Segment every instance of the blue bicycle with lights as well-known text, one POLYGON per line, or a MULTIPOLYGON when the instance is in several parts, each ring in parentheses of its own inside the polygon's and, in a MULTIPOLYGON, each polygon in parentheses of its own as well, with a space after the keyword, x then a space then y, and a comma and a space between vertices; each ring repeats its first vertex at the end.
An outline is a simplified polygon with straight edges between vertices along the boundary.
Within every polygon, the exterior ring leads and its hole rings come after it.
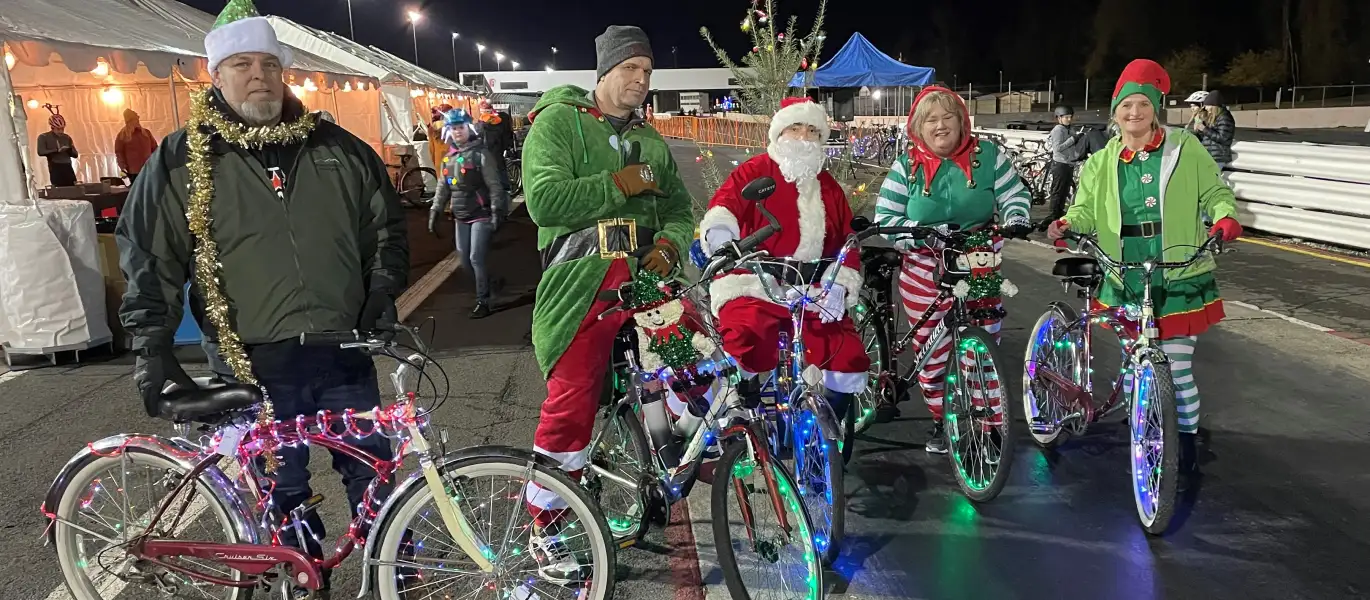
POLYGON ((1176 395, 1169 359, 1161 348, 1152 295, 1152 278, 1157 271, 1187 268, 1206 253, 1221 254, 1221 237, 1210 237, 1188 260, 1177 262, 1125 262, 1112 260, 1091 237, 1066 231, 1066 235, 1094 257, 1073 256, 1056 260, 1052 274, 1060 278, 1067 289, 1078 287, 1078 296, 1088 302, 1082 314, 1064 302, 1052 302, 1031 330, 1026 353, 1023 380, 1023 410, 1031 435, 1040 447, 1054 447, 1071 435, 1083 435, 1089 425, 1124 407, 1129 409, 1131 484, 1140 522, 1147 534, 1164 534, 1174 514, 1178 482, 1179 443, 1176 395), (1108 400, 1096 405, 1092 379, 1093 324, 1111 329, 1122 343, 1123 362, 1108 400), (1134 270, 1141 272, 1143 294, 1139 305, 1104 307, 1092 302, 1107 272, 1122 273, 1134 270))
MULTIPOLYGON (((732 599, 746 599, 762 592, 790 600, 816 600, 823 591, 823 568, 815 551, 818 534, 793 476, 772 453, 769 442, 773 413, 760 405, 746 402, 735 391, 740 376, 735 362, 721 351, 721 340, 706 313, 685 326, 710 338, 713 351, 688 367, 647 364, 636 328, 627 326, 617 335, 601 414, 597 421, 581 483, 602 506, 612 534, 622 548, 634 544, 644 536, 650 522, 665 526, 670 506, 688 496, 710 454, 719 456, 713 464, 711 515, 718 560, 732 599), (712 452, 718 442, 722 453, 712 452)), ((732 254, 717 256, 704 268, 698 282, 687 287, 671 281, 660 286, 667 300, 644 301, 632 283, 602 293, 599 300, 616 303, 600 316, 627 310, 636 316, 660 310, 664 302, 693 298, 720 271, 735 268, 765 254, 752 250, 779 228, 768 226, 736 244, 732 254)), ((744 189, 742 197, 758 201, 775 183, 765 177, 744 189)))

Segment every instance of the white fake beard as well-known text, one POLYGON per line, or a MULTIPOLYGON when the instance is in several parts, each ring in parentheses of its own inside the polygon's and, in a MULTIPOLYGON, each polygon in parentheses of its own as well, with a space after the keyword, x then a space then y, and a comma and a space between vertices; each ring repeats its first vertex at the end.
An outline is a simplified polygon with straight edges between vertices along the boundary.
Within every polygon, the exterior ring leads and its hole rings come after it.
POLYGON ((262 126, 273 125, 279 121, 283 110, 283 100, 244 102, 235 108, 241 118, 250 126, 262 126))
POLYGON ((790 139, 781 137, 770 144, 767 150, 769 156, 777 163, 786 182, 793 183, 816 179, 817 175, 822 171, 826 157, 821 145, 811 141, 790 139))

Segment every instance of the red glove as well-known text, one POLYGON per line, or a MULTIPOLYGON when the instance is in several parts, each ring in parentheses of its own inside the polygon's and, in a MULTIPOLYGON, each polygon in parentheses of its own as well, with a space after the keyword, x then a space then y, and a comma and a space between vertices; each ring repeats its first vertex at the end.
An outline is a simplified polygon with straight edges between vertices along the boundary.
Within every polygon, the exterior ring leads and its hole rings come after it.
POLYGON ((1209 232, 1210 236, 1221 234, 1223 241, 1228 242, 1238 239, 1242 235, 1243 230, 1240 224, 1232 217, 1226 217, 1216 222, 1209 232))

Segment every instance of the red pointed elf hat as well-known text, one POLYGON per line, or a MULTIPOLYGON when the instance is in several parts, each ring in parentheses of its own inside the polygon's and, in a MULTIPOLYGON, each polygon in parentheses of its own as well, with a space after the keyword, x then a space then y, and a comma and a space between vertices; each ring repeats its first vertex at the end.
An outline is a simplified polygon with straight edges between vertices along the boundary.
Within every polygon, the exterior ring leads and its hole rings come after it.
POLYGON ((1115 110, 1122 99, 1134 94, 1140 93, 1147 96, 1157 110, 1162 109, 1162 96, 1169 93, 1171 86, 1171 80, 1165 69, 1160 64, 1148 59, 1135 59, 1123 70, 1115 87, 1111 105, 1111 111, 1115 110))

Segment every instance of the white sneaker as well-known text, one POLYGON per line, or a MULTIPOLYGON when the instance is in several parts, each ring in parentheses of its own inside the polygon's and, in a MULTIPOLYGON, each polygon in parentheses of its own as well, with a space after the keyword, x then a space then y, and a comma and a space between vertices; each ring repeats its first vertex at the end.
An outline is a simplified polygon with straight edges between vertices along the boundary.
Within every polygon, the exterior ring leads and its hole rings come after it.
POLYGON ((581 582, 583 568, 574 554, 560 541, 560 537, 556 535, 530 535, 529 548, 538 562, 538 573, 543 579, 559 585, 566 585, 581 582))

